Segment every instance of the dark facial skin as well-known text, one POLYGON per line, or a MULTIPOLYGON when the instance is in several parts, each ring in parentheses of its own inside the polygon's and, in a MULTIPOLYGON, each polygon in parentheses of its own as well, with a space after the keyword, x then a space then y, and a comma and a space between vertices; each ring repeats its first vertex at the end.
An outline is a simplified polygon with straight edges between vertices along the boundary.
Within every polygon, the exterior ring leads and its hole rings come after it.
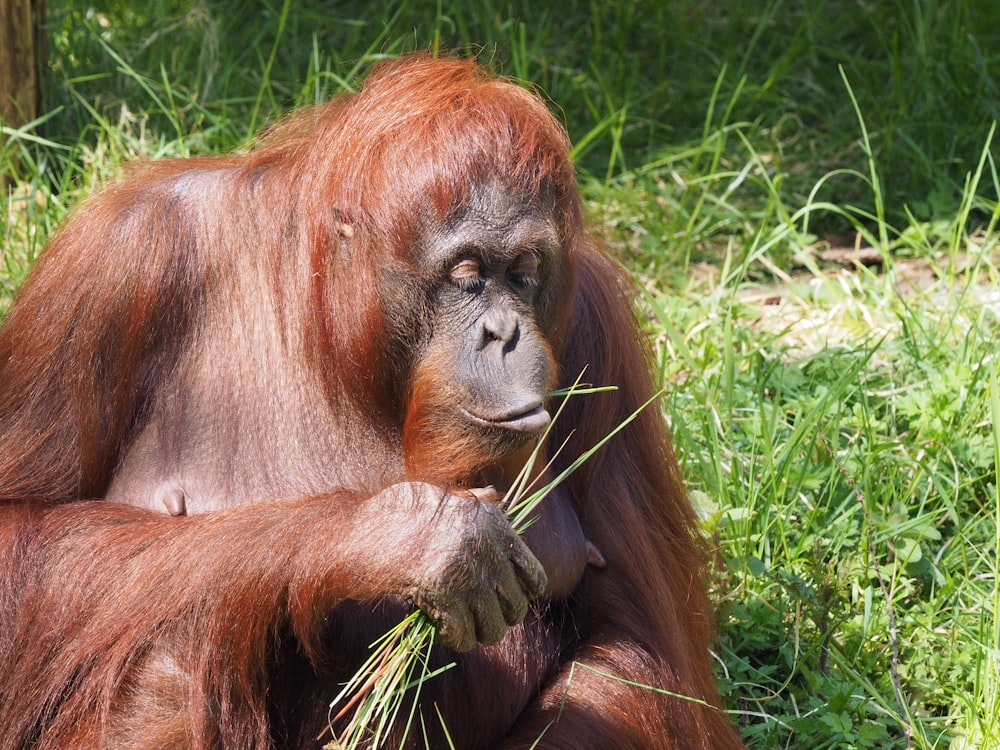
MULTIPOLYGON (((403 433, 418 437, 404 441, 409 477, 451 488, 495 487, 476 495, 487 502, 497 502, 509 488, 531 452, 533 442, 551 422, 545 402, 554 380, 554 364, 545 332, 551 321, 563 258, 552 208, 510 198, 512 192, 495 188, 476 191, 468 205, 429 234, 418 252, 419 270, 408 279, 423 281, 427 313, 422 314, 420 304, 411 319, 423 320, 423 344, 417 353, 409 416, 403 433)), ((557 490, 543 501, 525 540, 544 567, 549 581, 546 594, 557 599, 567 596, 577 587, 587 565, 604 566, 600 552, 586 540, 569 498, 557 490)), ((412 290, 396 297, 397 301, 422 298, 412 290)))
POLYGON ((435 379, 434 400, 438 408, 448 413, 453 429, 494 445, 490 453, 499 458, 513 452, 548 426, 550 419, 544 403, 554 377, 554 368, 544 329, 549 322, 561 253, 557 228, 550 209, 516 200, 498 186, 475 191, 470 202, 428 237, 418 262, 421 277, 428 282, 433 313, 429 316, 426 343, 418 357, 417 370, 422 362, 433 362, 435 369, 448 373, 446 378, 435 379))

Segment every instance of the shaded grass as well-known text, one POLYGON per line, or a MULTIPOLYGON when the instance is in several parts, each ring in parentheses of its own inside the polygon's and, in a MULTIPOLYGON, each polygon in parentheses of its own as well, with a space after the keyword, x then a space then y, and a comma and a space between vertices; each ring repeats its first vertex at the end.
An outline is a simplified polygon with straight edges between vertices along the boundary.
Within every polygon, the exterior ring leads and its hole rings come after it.
MULTIPOLYGON (((573 141, 582 144, 598 123, 606 123, 602 136, 579 150, 580 164, 594 175, 635 168, 651 161, 666 145, 701 141, 707 112, 713 121, 748 122, 772 143, 768 151, 794 202, 800 202, 821 175, 842 167, 864 168, 856 148, 856 119, 839 74, 840 67, 855 86, 872 135, 873 151, 885 174, 884 198, 897 220, 907 205, 920 221, 953 211, 961 198, 965 172, 981 151, 983 134, 999 112, 1000 6, 990 0, 930 0, 869 3, 858 0, 823 0, 802 4, 781 0, 761 0, 733 5, 683 0, 629 0, 613 3, 568 0, 557 7, 523 0, 448 3, 437 0, 378 0, 364 3, 252 2, 221 3, 216 0, 105 0, 99 3, 50 2, 52 76, 47 110, 59 110, 47 132, 74 140, 93 123, 88 103, 104 111, 137 101, 157 128, 168 133, 177 117, 188 134, 203 133, 199 150, 224 148, 241 141, 289 107, 324 99, 345 87, 377 57, 417 48, 470 48, 511 74, 540 85, 564 113, 573 141), (177 107, 151 106, 145 86, 121 67, 107 64, 109 44, 131 69, 145 72, 152 90, 172 89, 177 107)), ((838 201, 870 202, 871 194, 858 185, 841 188, 838 201)))

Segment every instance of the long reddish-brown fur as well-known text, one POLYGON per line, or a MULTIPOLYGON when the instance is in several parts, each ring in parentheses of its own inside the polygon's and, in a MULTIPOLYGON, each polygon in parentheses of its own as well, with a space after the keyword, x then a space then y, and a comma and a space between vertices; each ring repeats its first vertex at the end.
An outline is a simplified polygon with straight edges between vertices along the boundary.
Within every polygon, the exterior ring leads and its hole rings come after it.
MULTIPOLYGON (((571 399, 549 443, 569 442, 556 460, 556 471, 610 432, 656 391, 626 276, 585 234, 565 136, 537 96, 487 76, 471 62, 415 56, 382 67, 360 93, 297 114, 275 128, 248 155, 160 162, 142 166, 83 204, 57 234, 20 291, 0 335, 0 748, 227 748, 318 747, 330 698, 359 664, 369 642, 401 617, 405 602, 377 599, 397 575, 382 564, 378 530, 409 521, 398 508, 378 506, 377 493, 391 483, 414 479, 462 484, 499 456, 466 456, 459 435, 426 435, 404 456, 404 415, 421 413, 421 386, 406 382, 405 325, 371 289, 385 268, 404 269, 416 205, 428 202, 442 212, 495 172, 530 197, 544 188, 556 196, 565 261, 559 306, 545 311, 561 386, 586 369, 587 381, 618 386, 616 392, 571 399), (220 499, 217 510, 180 517, 104 499, 138 436, 154 421, 181 456, 200 445, 207 484, 220 499), (205 403, 216 409, 187 443, 180 431, 205 403), (351 545, 346 529, 369 528, 370 546, 351 545)), ((590 569, 566 604, 539 602, 499 645, 435 657, 459 663, 424 687, 424 705, 438 707, 460 748, 741 748, 717 701, 709 660, 710 616, 697 526, 660 413, 651 407, 570 478, 565 497, 607 565, 590 569)), ((407 538, 416 557, 428 528, 407 538)))

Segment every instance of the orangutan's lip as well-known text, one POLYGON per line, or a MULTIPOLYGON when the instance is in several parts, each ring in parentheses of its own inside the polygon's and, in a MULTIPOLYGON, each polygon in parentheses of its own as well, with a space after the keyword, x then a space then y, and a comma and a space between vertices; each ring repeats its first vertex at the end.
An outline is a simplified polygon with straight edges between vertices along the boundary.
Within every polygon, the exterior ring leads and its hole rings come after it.
POLYGON ((529 434, 536 434, 541 432, 551 423, 551 417, 543 405, 539 403, 522 410, 511 412, 507 414, 485 417, 468 412, 466 412, 471 421, 482 426, 501 429, 529 434))

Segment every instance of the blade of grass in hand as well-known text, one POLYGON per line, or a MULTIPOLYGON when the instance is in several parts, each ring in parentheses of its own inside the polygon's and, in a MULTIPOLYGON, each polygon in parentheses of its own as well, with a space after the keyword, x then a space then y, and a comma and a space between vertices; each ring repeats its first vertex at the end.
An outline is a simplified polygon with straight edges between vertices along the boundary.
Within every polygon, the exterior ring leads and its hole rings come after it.
MULTIPOLYGON (((414 688, 419 692, 413 697, 402 741, 409 733, 418 703, 420 686, 429 679, 452 667, 454 663, 431 671, 428 659, 435 635, 435 624, 421 611, 417 609, 372 645, 372 654, 347 683, 331 704, 331 711, 343 701, 347 701, 329 721, 330 728, 356 706, 354 715, 340 736, 325 746, 326 750, 358 750, 362 744, 377 748, 388 734, 398 715, 408 690, 414 688)), ((532 491, 532 487, 545 472, 534 475, 534 467, 552 428, 572 396, 617 390, 614 386, 602 387, 581 386, 582 372, 572 386, 550 394, 564 399, 507 493, 502 506, 515 531, 522 534, 534 520, 532 515, 544 498, 647 407, 662 395, 662 390, 653 395, 605 437, 542 487, 532 491)), ((553 452, 551 463, 564 446, 553 452)))

